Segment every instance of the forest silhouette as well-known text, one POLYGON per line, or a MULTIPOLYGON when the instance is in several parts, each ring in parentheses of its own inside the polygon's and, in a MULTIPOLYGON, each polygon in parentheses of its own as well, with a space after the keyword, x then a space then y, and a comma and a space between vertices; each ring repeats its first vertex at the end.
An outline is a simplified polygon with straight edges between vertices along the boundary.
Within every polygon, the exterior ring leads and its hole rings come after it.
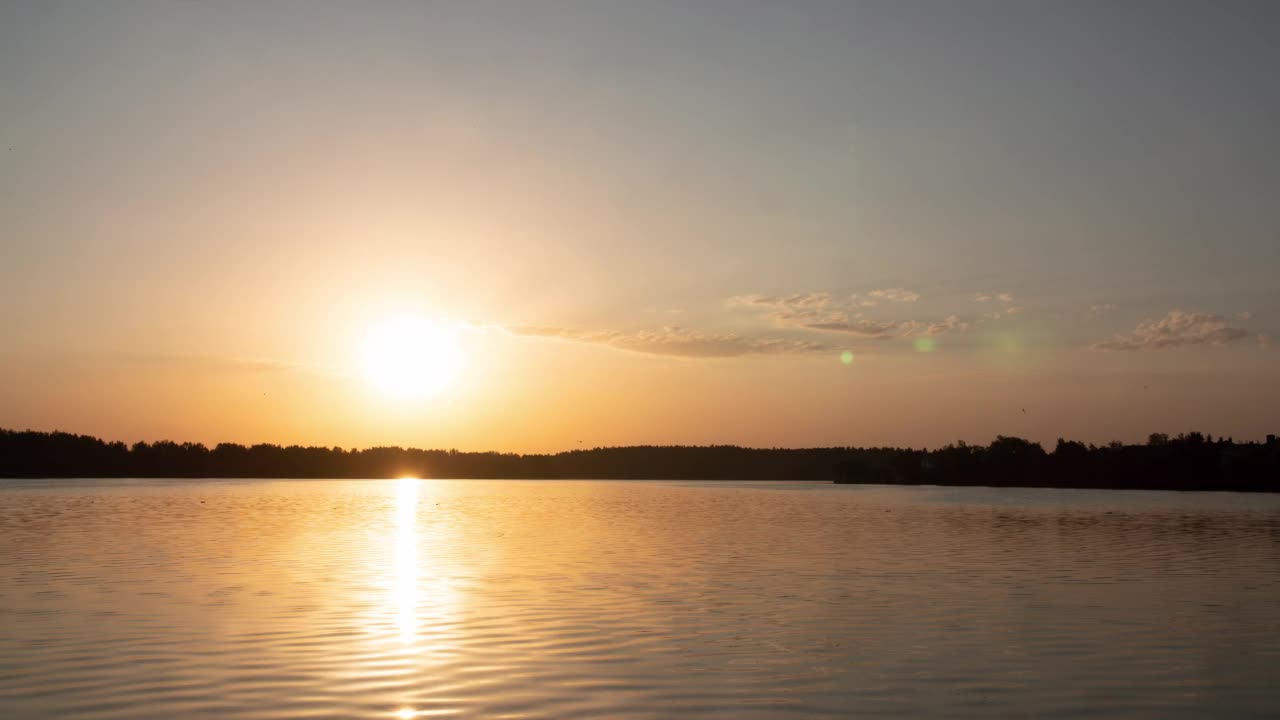
POLYGON ((640 446, 582 449, 550 454, 523 454, 387 447, 352 450, 322 447, 221 444, 211 448, 199 443, 141 442, 132 445, 62 432, 0 430, 0 478, 131 477, 200 478, 385 478, 409 476, 428 478, 768 480, 832 481, 840 483, 1189 490, 1280 492, 1280 442, 1271 434, 1264 443, 1241 443, 1192 432, 1175 436, 1154 433, 1144 445, 1109 444, 1098 446, 1060 439, 1050 453, 1038 443, 1002 435, 986 447, 959 443, 936 449, 834 447, 801 449, 718 446, 640 446))

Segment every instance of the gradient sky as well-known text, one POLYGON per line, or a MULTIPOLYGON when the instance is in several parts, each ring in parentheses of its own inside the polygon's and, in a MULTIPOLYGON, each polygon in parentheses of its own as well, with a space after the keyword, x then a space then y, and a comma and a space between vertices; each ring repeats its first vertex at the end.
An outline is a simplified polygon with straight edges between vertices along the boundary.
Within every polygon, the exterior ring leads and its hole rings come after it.
POLYGON ((1059 435, 1095 442, 1190 430, 1254 439, 1280 428, 1280 224, 1280 4, 1272 2, 545 2, 0 2, 0 427, 67 430, 112 438, 549 450, 604 444, 929 445, 1015 434, 1050 443, 1059 435), (468 361, 457 383, 431 400, 408 402, 376 395, 355 368, 361 337, 382 318, 406 311, 457 325, 468 361))

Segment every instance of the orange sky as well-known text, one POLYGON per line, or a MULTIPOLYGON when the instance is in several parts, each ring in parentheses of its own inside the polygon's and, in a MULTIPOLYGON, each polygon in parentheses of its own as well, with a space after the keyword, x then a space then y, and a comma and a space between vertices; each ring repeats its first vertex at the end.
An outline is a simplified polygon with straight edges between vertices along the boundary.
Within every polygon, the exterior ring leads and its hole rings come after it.
POLYGON ((999 14, 941 4, 925 14, 892 4, 848 4, 794 14, 766 5, 742 16, 721 6, 387 5, 382 12, 281 3, 263 7, 204 4, 25 6, 0 9, 0 307, 0 427, 66 430, 111 438, 548 450, 611 444, 930 445, 1009 434, 1099 442, 1190 430, 1254 439, 1280 428, 1280 369, 1271 340, 1280 321, 1276 114, 1268 23, 1245 12, 1168 18, 1181 31, 1163 34, 1132 8, 1080 7, 1054 20, 1012 7, 999 14), (466 358, 454 383, 427 399, 386 396, 361 371, 360 348, 371 329, 405 312, 449 326, 466 358))

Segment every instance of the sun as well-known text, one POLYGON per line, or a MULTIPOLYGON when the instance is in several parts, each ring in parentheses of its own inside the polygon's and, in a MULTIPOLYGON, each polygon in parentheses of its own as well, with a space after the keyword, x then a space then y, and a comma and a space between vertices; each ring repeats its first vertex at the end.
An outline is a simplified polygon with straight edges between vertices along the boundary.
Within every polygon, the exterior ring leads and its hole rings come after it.
POLYGON ((385 320, 370 329, 361 346, 362 369, 366 378, 377 390, 388 396, 401 399, 419 399, 438 394, 453 383, 463 368, 464 356, 455 333, 443 324, 412 316, 400 316, 385 320))

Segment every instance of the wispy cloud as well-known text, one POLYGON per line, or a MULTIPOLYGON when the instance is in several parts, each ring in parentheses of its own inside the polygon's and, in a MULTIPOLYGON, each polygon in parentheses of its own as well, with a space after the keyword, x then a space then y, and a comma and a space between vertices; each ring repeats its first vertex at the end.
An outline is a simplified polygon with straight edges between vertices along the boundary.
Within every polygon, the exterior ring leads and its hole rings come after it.
POLYGON ((968 323, 964 322, 956 315, 950 315, 942 321, 924 324, 918 331, 918 334, 933 336, 939 335, 955 331, 965 331, 969 327, 968 323))
POLYGON ((1014 298, 1011 293, 1005 292, 994 293, 984 292, 979 292, 974 295, 973 301, 980 303, 990 302, 994 300, 1006 304, 1014 302, 1014 298))
POLYGON ((1108 303, 1104 303, 1102 304, 1094 304, 1089 307, 1090 312, 1097 314, 1107 313, 1115 309, 1116 305, 1108 303))
POLYGON ((801 308, 828 307, 835 301, 831 292, 821 291, 808 293, 782 296, 772 296, 757 294, 749 294, 730 297, 727 302, 732 305, 776 307, 801 308))
POLYGON ((823 331, 846 333, 864 336, 876 339, 887 339, 893 336, 897 330, 903 327, 904 323, 899 321, 877 321, 843 317, 824 321, 804 324, 800 326, 807 329, 823 331))
POLYGON ((1139 324, 1132 333, 1096 343, 1092 347, 1097 350, 1152 350, 1183 346, 1210 345, 1221 345, 1247 338, 1250 334, 1246 329, 1228 326, 1226 318, 1220 315, 1194 312, 1184 312, 1174 310, 1158 320, 1148 320, 1139 324))
POLYGON ((763 317, 781 326, 824 332, 848 334, 877 340, 926 334, 933 335, 968 329, 969 325, 957 316, 951 315, 940 321, 925 322, 901 319, 866 319, 860 309, 887 303, 913 303, 920 299, 920 294, 903 288, 888 288, 869 291, 865 296, 856 294, 838 297, 827 291, 782 296, 744 295, 729 298, 729 305, 753 308, 763 312, 763 317))
POLYGON ((889 302, 894 302, 911 303, 920 299, 920 294, 900 287, 898 288, 892 288, 873 290, 866 294, 871 297, 889 302))
POLYGON ((919 293, 901 287, 870 290, 864 294, 853 293, 839 298, 829 291, 822 291, 781 296, 773 296, 754 294, 736 296, 729 298, 730 305, 767 307, 795 312, 815 312, 832 309, 845 309, 877 306, 881 303, 914 303, 922 297, 919 293))
POLYGON ((728 304, 769 311, 764 316, 782 324, 801 325, 812 323, 839 322, 844 315, 837 307, 837 302, 832 294, 827 291, 781 296, 771 296, 755 294, 735 296, 728 299, 728 304))
POLYGON ((649 354, 695 358, 718 358, 750 355, 805 354, 831 350, 824 343, 774 338, 753 338, 730 334, 705 334, 679 327, 665 327, 658 330, 629 333, 609 330, 587 330, 552 327, 508 327, 507 332, 517 336, 548 338, 603 345, 622 350, 649 354))

